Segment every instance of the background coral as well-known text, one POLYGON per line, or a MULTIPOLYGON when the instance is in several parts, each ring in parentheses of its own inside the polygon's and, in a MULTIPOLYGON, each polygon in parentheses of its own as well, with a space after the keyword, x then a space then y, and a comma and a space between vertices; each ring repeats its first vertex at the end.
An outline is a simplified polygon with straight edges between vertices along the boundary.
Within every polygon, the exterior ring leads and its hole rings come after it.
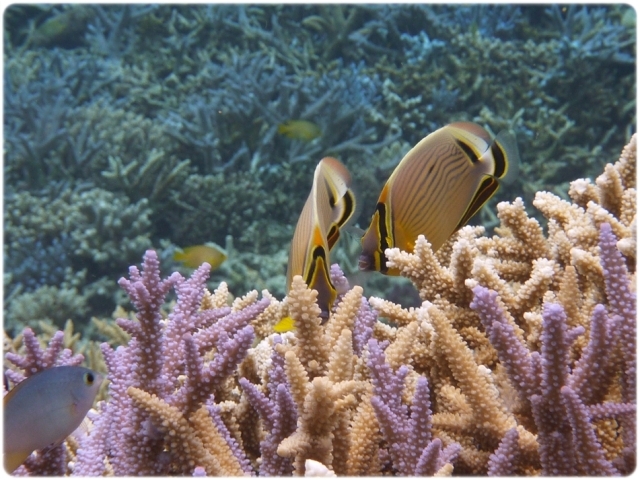
MULTIPOLYGON (((5 312, 10 326, 29 299, 18 298, 42 287, 65 289, 82 298, 68 304, 88 307, 73 318, 110 315, 113 299, 123 301, 113 282, 149 245, 161 249, 162 264, 173 269, 172 249, 213 240, 222 246, 230 234, 238 255, 228 257, 226 271, 235 276, 229 287, 237 296, 259 284, 283 295, 286 251, 316 163, 324 154, 336 155, 351 169, 362 209, 356 222, 364 226, 387 176, 408 148, 431 131, 454 120, 476 120, 496 133, 507 126, 515 129, 522 158, 521 173, 515 183, 500 190, 496 201, 523 195, 526 207, 536 191, 545 190, 562 195, 568 181, 578 176, 593 176, 630 134, 635 120, 634 66, 635 50, 634 19, 628 6, 577 6, 285 5, 15 5, 7 9, 4 61, 5 203, 5 312), (21 202, 37 203, 46 226, 62 217, 53 206, 78 196, 83 199, 65 209, 69 218, 42 237, 39 233, 21 237, 22 225, 30 222, 30 214, 12 215, 21 202), (309 142, 277 135, 277 124, 297 118, 316 122, 323 135, 309 142), (108 203, 104 210, 87 206, 91 193, 108 203)), ((378 277, 367 286, 369 292, 415 303, 405 284, 378 277)), ((488 227, 499 224, 493 208, 485 208, 477 220, 488 227)), ((336 254, 348 275, 354 275, 356 267, 343 261, 352 244, 336 254)))

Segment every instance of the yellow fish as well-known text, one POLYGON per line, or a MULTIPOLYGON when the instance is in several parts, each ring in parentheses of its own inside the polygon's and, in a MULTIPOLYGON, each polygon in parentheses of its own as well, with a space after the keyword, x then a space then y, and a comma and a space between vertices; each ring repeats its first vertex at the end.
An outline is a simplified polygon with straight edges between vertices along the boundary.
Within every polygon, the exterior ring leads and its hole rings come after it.
POLYGON ((174 253, 173 259, 180 262, 187 267, 192 268, 197 268, 204 262, 209 263, 213 271, 216 269, 227 259, 227 256, 223 249, 214 243, 210 242, 206 244, 187 247, 174 253))
POLYGON ((88 23, 96 16, 95 10, 87 5, 75 5, 62 12, 56 14, 41 24, 34 32, 31 41, 36 45, 42 46, 65 45, 74 45, 78 43, 78 38, 82 38, 88 23))
POLYGON ((308 286, 318 292, 317 300, 322 312, 322 317, 326 319, 337 295, 336 290, 331 281, 329 271, 330 266, 329 253, 339 238, 341 228, 352 217, 355 207, 355 196, 350 189, 351 177, 345 166, 335 158, 325 157, 319 163, 315 170, 312 188, 298 220, 290 248, 287 275, 286 291, 289 291, 294 275, 301 275, 308 286))
POLYGON ((33 451, 60 444, 68 436, 80 425, 93 403, 104 377, 98 373, 83 367, 73 366, 61 366, 47 369, 27 378, 4 396, 4 466, 6 471, 11 473, 22 464, 33 451))
POLYGON ((321 130, 315 123, 305 120, 291 120, 279 125, 277 131, 280 134, 293 139, 303 140, 308 142, 318 137, 322 134, 321 130))
POLYGON ((274 331, 278 333, 288 332, 295 329, 295 322, 293 318, 289 316, 285 316, 274 326, 274 331))
POLYGON ((468 222, 498 189, 498 179, 504 179, 511 165, 510 177, 514 176, 519 157, 514 135, 504 132, 500 133, 493 142, 487 130, 474 123, 459 122, 448 125, 428 135, 409 151, 398 165, 383 188, 370 224, 361 239, 362 253, 359 259, 359 268, 364 271, 375 270, 388 275, 400 275, 398 269, 389 269, 386 265, 385 249, 396 247, 408 252, 413 252, 415 241, 420 234, 424 235, 431 244, 434 251, 438 250, 452 234, 468 222))

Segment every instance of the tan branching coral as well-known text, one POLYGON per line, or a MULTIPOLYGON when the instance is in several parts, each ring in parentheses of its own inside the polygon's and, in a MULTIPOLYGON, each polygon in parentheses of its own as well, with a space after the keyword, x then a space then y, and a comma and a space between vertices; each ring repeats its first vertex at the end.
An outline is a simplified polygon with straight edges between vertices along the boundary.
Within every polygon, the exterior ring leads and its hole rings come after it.
POLYGON ((292 282, 291 289, 287 298, 287 305, 290 316, 294 319, 296 327, 296 354, 304 367, 312 378, 325 372, 329 354, 322 341, 324 333, 321 326, 320 309, 316 303, 317 291, 308 289, 301 276, 295 276, 292 282))
POLYGON ((226 442, 212 421, 206 407, 202 406, 187 419, 177 408, 167 404, 156 396, 131 386, 128 391, 137 406, 148 412, 156 427, 163 431, 171 440, 170 445, 173 453, 180 459, 180 463, 184 469, 183 473, 191 473, 195 466, 203 466, 208 475, 225 476, 234 476, 243 475, 243 471, 226 442))
MULTIPOLYGON (((178 277, 155 281, 157 285, 177 284, 178 298, 169 317, 164 318, 152 309, 143 310, 162 334, 163 371, 177 372, 170 387, 150 380, 112 392, 123 405, 129 402, 147 441, 130 458, 151 452, 157 459, 170 458, 171 474, 243 475, 255 471, 265 475, 305 475, 321 464, 323 473, 341 475, 450 474, 598 474, 631 473, 635 446, 635 234, 635 135, 619 160, 594 181, 578 180, 570 184, 570 202, 548 192, 538 192, 534 204, 548 219, 547 231, 526 212, 523 200, 498 204, 499 226, 489 238, 482 227, 463 227, 435 254, 426 238, 418 237, 413 252, 387 249, 388 262, 414 283, 423 301, 420 307, 407 309, 381 298, 365 299, 362 286, 346 287, 324 324, 315 292, 297 275, 286 298, 280 302, 266 291, 253 291, 231 302, 224 282, 213 294, 203 289, 206 271, 200 270, 189 281, 178 277), (273 333, 274 325, 286 315, 294 319, 294 330, 280 335, 273 333), (567 451, 586 461, 563 460, 567 451), (215 382, 207 395, 201 391, 215 382)), ((80 440, 78 445, 68 443, 79 469, 91 464, 80 440)), ((124 451, 107 459, 100 472, 121 472, 124 451)), ((114 368, 115 385, 130 377, 125 355, 120 370, 114 368)), ((112 350, 103 346, 111 369, 127 349, 112 350)), ((16 350, 20 344, 5 337, 5 350, 16 350)), ((133 317, 119 322, 137 334, 133 317)), ((141 473, 153 472, 153 465, 143 465, 141 473)), ((150 346, 144 355, 160 357, 150 346)), ((105 422, 94 430, 108 432, 105 422)))
MULTIPOLYGON (((414 283, 425 303, 420 310, 406 310, 376 297, 370 300, 380 313, 398 324, 387 350, 389 358, 394 358, 395 352, 411 350, 406 344, 409 330, 414 337, 419 320, 431 326, 433 333, 427 336, 423 363, 404 358, 401 363, 413 366, 428 376, 436 394, 433 420, 437 435, 446 444, 455 441, 463 447, 453 470, 459 473, 485 473, 490 454, 496 449, 511 428, 518 427, 521 474, 531 474, 540 471, 536 425, 529 407, 518 398, 477 314, 469 308, 473 288, 480 285, 498 293, 496 300, 515 338, 532 351, 540 351, 543 320, 543 302, 558 302, 565 310, 567 327, 577 329, 570 345, 569 360, 576 363, 590 341, 590 329, 594 307, 599 303, 608 304, 605 288, 606 280, 600 254, 600 225, 604 222, 610 224, 631 275, 635 277, 635 151, 636 139, 635 135, 615 165, 606 165, 604 173, 593 182, 584 179, 572 182, 569 193, 573 203, 546 192, 538 192, 534 204, 548 219, 547 237, 537 221, 527 215, 522 200, 497 205, 500 223, 493 237, 480 236, 481 230, 476 227, 464 227, 435 255, 425 237, 418 238, 413 253, 392 249, 386 251, 390 264, 414 283)), ((612 432, 612 423, 597 422, 598 438, 611 459, 622 454, 620 442, 612 432)), ((621 401, 619 387, 612 381, 607 394, 610 401, 621 401)))
POLYGON ((352 476, 365 475, 375 475, 380 472, 381 468, 378 452, 378 446, 381 440, 380 428, 372 406, 371 405, 369 396, 365 396, 357 408, 357 410, 351 422, 351 427, 349 433, 349 453, 350 461, 348 465, 346 474, 352 476))
POLYGON ((355 379, 355 365, 358 358, 353 349, 353 330, 355 320, 362 303, 362 288, 357 286, 348 291, 339 303, 336 311, 324 326, 320 324, 320 311, 315 302, 316 292, 307 288, 301 277, 295 276, 291 290, 285 302, 296 323, 295 335, 292 340, 293 346, 280 345, 276 348, 284 354, 284 367, 290 387, 291 394, 298 408, 299 418, 296 431, 278 445, 278 455, 292 459, 296 474, 303 475, 305 461, 311 459, 331 467, 338 474, 347 474, 351 457, 347 456, 350 444, 349 425, 359 403, 358 398, 370 387, 369 383, 355 379), (320 332, 320 335, 310 336, 311 332, 320 332), (322 350, 323 355, 315 355, 322 350))

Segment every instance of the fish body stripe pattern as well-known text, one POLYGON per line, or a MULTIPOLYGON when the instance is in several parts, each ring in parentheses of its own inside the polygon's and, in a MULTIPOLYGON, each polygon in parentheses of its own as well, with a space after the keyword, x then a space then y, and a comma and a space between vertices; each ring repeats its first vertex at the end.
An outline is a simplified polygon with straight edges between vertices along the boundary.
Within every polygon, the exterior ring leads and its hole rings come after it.
POLYGON ((515 140, 502 143, 499 136, 494 141, 486 130, 477 124, 457 121, 432 133, 423 139, 405 155, 392 174, 382 190, 370 225, 362 238, 362 252, 359 263, 360 270, 376 270, 389 275, 399 275, 398 271, 386 267, 385 249, 395 247, 411 252, 419 234, 425 235, 436 252, 453 233, 467 223, 498 189, 498 180, 507 174, 510 162, 516 162, 518 157, 515 140))

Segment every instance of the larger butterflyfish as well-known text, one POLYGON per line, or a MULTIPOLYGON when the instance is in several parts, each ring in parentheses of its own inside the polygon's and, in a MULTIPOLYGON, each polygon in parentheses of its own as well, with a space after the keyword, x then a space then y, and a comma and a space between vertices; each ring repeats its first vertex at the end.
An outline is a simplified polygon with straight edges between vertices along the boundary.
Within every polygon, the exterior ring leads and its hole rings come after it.
POLYGON ((417 237, 422 234, 431 244, 434 251, 438 250, 454 232, 466 224, 495 193, 499 185, 498 180, 514 176, 519 157, 514 135, 503 131, 493 140, 487 131, 476 123, 456 122, 441 128, 425 137, 406 154, 393 172, 383 188, 370 224, 361 239, 362 249, 359 264, 360 270, 375 270, 390 275, 399 275, 399 271, 387 267, 385 249, 396 247, 412 253, 417 237))
POLYGON ((100 374, 86 368, 77 366, 60 366, 46 369, 27 378, 11 390, 4 398, 4 468, 10 474, 22 464, 33 451, 55 446, 63 442, 82 422, 94 401, 104 377, 100 374))
POLYGON ((340 237, 340 230, 352 216, 355 208, 355 197, 350 187, 351 177, 345 166, 335 158, 325 157, 320 161, 315 170, 312 188, 298 220, 290 248, 286 285, 288 293, 294 275, 301 275, 308 286, 318 292, 317 302, 321 309, 323 318, 328 318, 330 309, 337 295, 329 273, 330 264, 329 253, 340 237))

